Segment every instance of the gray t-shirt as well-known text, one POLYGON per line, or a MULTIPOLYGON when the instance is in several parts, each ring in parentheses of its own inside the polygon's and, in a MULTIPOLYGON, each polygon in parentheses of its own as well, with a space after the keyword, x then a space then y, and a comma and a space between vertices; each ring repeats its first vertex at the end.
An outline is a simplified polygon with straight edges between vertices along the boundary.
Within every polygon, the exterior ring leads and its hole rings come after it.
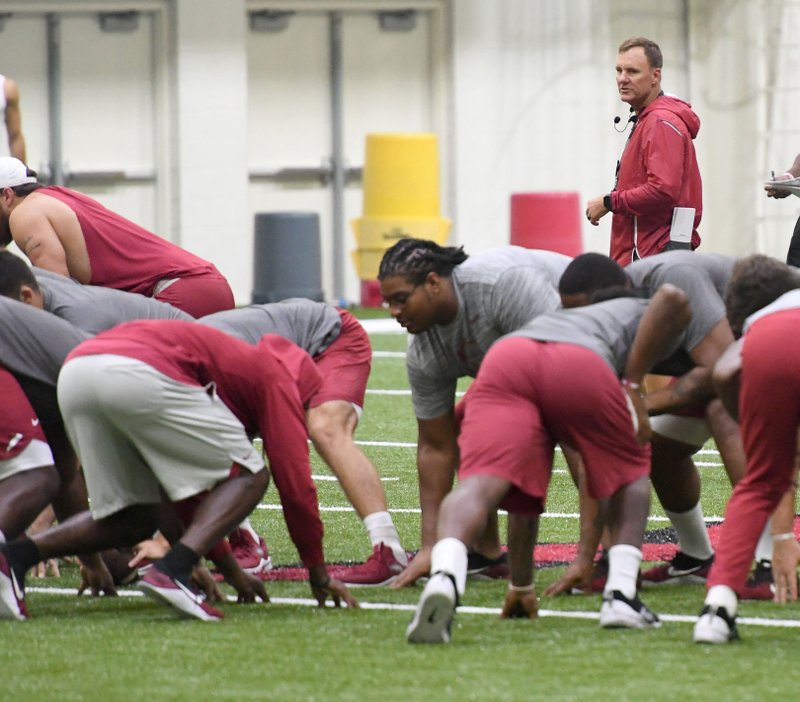
POLYGON ((680 250, 662 253, 630 264, 625 269, 635 287, 645 288, 650 296, 662 285, 668 283, 684 291, 688 298, 692 317, 687 330, 687 341, 686 350, 690 351, 701 342, 718 322, 726 317, 724 301, 725 290, 737 259, 733 257, 680 250))
MULTIPOLYGON (((561 310, 541 315, 508 336, 521 336, 542 341, 570 343, 586 348, 598 354, 609 364, 617 376, 621 376, 642 317, 649 302, 647 299, 624 297, 581 307, 561 310)), ((673 339, 661 358, 666 358, 686 343, 686 332, 673 339)))
POLYGON ((560 305, 558 282, 571 258, 557 253, 512 246, 504 246, 471 256, 453 270, 452 279, 458 302, 458 311, 454 320, 446 325, 436 325, 424 332, 411 336, 407 356, 407 368, 415 414, 420 419, 436 418, 448 412, 454 404, 457 379, 466 376, 475 376, 482 361, 491 344, 499 338, 519 328, 537 315, 557 309, 560 305))
POLYGON ((77 327, 92 334, 97 334, 127 321, 157 319, 175 319, 193 321, 193 317, 173 306, 142 295, 99 286, 83 285, 67 277, 34 268, 32 268, 43 294, 45 310, 73 324, 77 327))
POLYGON ((55 387, 59 372, 68 353, 80 343, 92 335, 77 328, 72 324, 49 313, 18 301, 0 296, 0 363, 15 375, 20 374, 34 379, 55 387))
POLYGON ((257 344, 264 334, 276 334, 291 341, 314 357, 322 353, 340 335, 342 324, 340 314, 336 308, 327 304, 302 298, 292 298, 276 303, 252 305, 244 308, 223 311, 202 317, 198 321, 250 343, 257 344))

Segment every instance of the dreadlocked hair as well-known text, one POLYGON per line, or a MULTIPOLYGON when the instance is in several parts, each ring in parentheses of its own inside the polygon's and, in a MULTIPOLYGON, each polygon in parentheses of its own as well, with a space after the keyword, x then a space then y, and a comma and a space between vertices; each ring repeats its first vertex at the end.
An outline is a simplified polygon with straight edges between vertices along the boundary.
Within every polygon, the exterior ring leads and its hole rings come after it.
POLYGON ((428 274, 432 272, 444 277, 449 277, 454 267, 467 260, 468 255, 463 251, 463 247, 443 247, 430 240, 404 238, 397 241, 393 246, 386 250, 379 267, 378 280, 382 280, 391 276, 402 276, 416 285, 423 283, 428 274))

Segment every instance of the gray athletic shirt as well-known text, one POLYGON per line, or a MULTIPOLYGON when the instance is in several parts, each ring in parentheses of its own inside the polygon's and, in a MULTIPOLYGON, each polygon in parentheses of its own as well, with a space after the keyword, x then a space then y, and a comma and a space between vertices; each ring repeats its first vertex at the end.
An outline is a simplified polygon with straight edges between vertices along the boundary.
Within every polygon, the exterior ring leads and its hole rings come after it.
POLYGON ((557 309, 560 305, 558 282, 571 258, 557 253, 512 246, 504 246, 471 256, 463 263, 454 268, 452 276, 458 307, 456 318, 447 325, 436 325, 424 332, 410 337, 407 355, 407 368, 415 414, 420 419, 436 418, 448 412, 454 404, 457 379, 466 376, 475 376, 482 361, 491 344, 499 338, 519 328, 537 315, 557 309))
POLYGON ((68 353, 80 343, 92 336, 77 328, 72 324, 49 313, 18 301, 0 295, 0 363, 14 374, 25 375, 55 387, 59 372, 68 353))
POLYGON ((340 334, 342 325, 341 317, 337 309, 331 305, 302 298, 291 298, 280 302, 254 305, 243 308, 218 312, 202 317, 198 321, 250 343, 257 344, 264 334, 276 334, 291 341, 314 357, 322 353, 340 334))
MULTIPOLYGON (((623 373, 631 347, 649 300, 625 297, 580 307, 560 310, 539 316, 528 324, 508 336, 513 337, 520 336, 542 341, 570 343, 586 348, 596 353, 606 361, 619 377, 623 373)), ((661 358, 666 358, 686 343, 685 331, 671 342, 661 358)))
POLYGON ((714 254, 704 254, 683 250, 676 250, 655 255, 630 264, 625 269, 635 287, 643 287, 651 296, 662 284, 669 283, 684 291, 688 298, 692 317, 687 330, 687 352, 691 350, 701 342, 718 322, 726 317, 724 301, 725 290, 737 258, 714 254))
POLYGON ((45 310, 73 324, 77 327, 91 334, 97 334, 127 321, 155 319, 175 319, 193 321, 193 317, 171 305, 142 295, 99 286, 83 285, 67 277, 37 268, 32 269, 43 294, 45 310))

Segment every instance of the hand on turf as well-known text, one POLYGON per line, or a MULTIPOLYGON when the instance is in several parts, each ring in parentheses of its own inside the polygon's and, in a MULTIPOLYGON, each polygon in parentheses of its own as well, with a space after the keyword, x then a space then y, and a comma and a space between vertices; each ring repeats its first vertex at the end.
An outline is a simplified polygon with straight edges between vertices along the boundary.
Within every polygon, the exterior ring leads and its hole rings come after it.
POLYGON ((792 539, 787 541, 773 541, 772 571, 775 588, 774 601, 779 603, 794 602, 798 597, 798 589, 797 568, 800 561, 800 545, 796 540, 792 539))
POLYGON ((419 578, 428 576, 430 572, 431 558, 431 548, 422 548, 414 557, 405 568, 389 586, 391 589, 397 589, 414 585, 419 578))
POLYGON ((240 570, 235 579, 229 582, 237 592, 237 603, 255 603, 257 598, 266 603, 271 602, 264 585, 263 581, 254 575, 240 570))
POLYGON ((516 618, 523 618, 534 619, 538 617, 538 600, 535 591, 527 592, 523 592, 508 590, 506 593, 501 613, 499 617, 503 619, 516 618))
POLYGON ((345 585, 339 580, 335 578, 330 578, 324 587, 319 587, 312 584, 311 586, 312 592, 320 607, 324 607, 328 596, 332 598, 334 605, 338 608, 343 600, 348 608, 361 608, 355 597, 351 594, 345 585))
POLYGON ((48 578, 48 573, 53 577, 60 577, 60 571, 58 561, 57 559, 48 559, 45 561, 41 561, 32 568, 30 575, 34 578, 48 578))
POLYGON ((117 596, 117 593, 112 576, 102 559, 98 558, 89 565, 82 563, 80 567, 81 582, 77 594, 81 595, 88 589, 94 598, 101 595, 112 596, 117 596))
POLYGON ((224 594, 207 567, 203 564, 198 564, 192 569, 191 576, 192 581, 196 584, 205 595, 209 602, 224 602, 225 598, 224 594))
POLYGON ((585 592, 588 592, 591 580, 593 565, 591 561, 585 562, 576 560, 568 567, 560 579, 553 583, 544 590, 543 596, 548 597, 553 597, 564 593, 568 593, 574 588, 578 588, 585 592))

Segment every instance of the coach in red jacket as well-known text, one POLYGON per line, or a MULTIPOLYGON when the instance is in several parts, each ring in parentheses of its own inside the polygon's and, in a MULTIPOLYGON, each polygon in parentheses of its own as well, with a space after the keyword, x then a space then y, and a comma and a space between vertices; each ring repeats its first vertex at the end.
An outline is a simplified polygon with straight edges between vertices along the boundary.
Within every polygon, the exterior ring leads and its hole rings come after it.
POLYGON ((674 248, 695 249, 701 243, 697 230, 702 214, 702 186, 693 143, 701 122, 688 103, 663 94, 661 87, 662 55, 659 46, 649 39, 634 37, 620 44, 616 68, 618 89, 622 100, 630 105, 633 127, 618 165, 615 186, 611 193, 588 200, 586 216, 594 226, 608 211, 613 213, 611 235, 610 256, 623 266, 635 260, 674 248))

